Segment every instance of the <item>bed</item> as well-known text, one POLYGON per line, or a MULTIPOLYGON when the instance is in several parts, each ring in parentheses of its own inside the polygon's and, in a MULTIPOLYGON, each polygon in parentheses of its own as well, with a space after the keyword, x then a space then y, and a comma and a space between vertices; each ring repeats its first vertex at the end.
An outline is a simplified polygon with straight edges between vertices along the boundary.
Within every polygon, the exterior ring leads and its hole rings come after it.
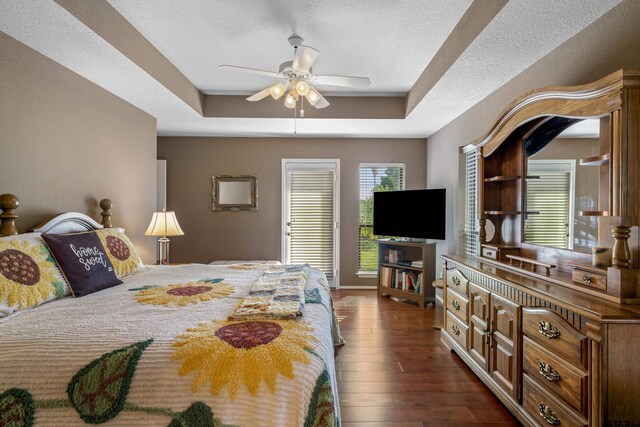
MULTIPOLYGON (((267 318, 262 317, 227 320, 264 275, 279 273, 283 266, 268 264, 240 264, 218 265, 187 264, 178 266, 145 266, 142 270, 122 279, 122 284, 78 298, 66 297, 24 310, 18 314, 0 321, 0 425, 13 426, 44 425, 69 426, 91 424, 134 426, 338 426, 340 422, 333 347, 340 342, 327 280, 323 273, 314 269, 305 269, 304 313, 295 319, 267 318)), ((56 217, 40 230, 45 233, 75 232, 100 229, 100 224, 81 214, 70 213, 56 217)), ((0 203, 3 235, 8 231, 6 206, 0 203)), ((103 220, 110 226, 110 216, 103 220)))

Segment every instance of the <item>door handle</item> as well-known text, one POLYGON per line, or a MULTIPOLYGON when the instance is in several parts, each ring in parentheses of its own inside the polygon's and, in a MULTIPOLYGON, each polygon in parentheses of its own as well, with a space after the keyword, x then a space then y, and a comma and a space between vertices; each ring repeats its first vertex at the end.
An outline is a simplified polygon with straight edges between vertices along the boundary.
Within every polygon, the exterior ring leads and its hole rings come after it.
POLYGON ((291 232, 286 232, 287 237, 288 236, 291 236, 291 232))
POLYGON ((287 222, 286 224, 287 226, 291 226, 293 224, 291 222, 287 222))

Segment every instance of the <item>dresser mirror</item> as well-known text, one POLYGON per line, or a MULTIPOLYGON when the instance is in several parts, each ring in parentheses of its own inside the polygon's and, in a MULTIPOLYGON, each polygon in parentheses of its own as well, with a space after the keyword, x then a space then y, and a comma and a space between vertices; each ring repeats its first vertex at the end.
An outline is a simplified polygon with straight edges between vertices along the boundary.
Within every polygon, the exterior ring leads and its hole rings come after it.
POLYGON ((529 132, 524 138, 526 167, 523 240, 528 243, 589 253, 598 242, 598 214, 608 202, 608 194, 601 194, 600 185, 601 174, 607 172, 604 178, 608 179, 608 171, 601 170, 602 160, 601 156, 600 119, 588 119, 584 120, 550 116, 529 132))

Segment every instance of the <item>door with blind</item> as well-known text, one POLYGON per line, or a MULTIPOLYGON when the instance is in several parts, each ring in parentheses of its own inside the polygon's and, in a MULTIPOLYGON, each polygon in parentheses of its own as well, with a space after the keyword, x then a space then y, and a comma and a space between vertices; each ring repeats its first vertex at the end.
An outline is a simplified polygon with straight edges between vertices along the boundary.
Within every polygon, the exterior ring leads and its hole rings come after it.
POLYGON ((282 258, 285 263, 297 264, 306 263, 324 272, 331 287, 338 287, 339 209, 339 160, 285 160, 283 162, 283 215, 282 258))

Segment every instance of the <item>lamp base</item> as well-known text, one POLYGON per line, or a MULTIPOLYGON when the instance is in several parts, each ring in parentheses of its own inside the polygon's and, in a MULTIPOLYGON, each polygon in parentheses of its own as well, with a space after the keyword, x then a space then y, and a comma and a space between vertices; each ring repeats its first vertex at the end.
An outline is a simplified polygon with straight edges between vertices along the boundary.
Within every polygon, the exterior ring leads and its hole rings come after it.
POLYGON ((158 265, 170 265, 170 256, 169 247, 170 239, 165 236, 158 239, 158 265))

